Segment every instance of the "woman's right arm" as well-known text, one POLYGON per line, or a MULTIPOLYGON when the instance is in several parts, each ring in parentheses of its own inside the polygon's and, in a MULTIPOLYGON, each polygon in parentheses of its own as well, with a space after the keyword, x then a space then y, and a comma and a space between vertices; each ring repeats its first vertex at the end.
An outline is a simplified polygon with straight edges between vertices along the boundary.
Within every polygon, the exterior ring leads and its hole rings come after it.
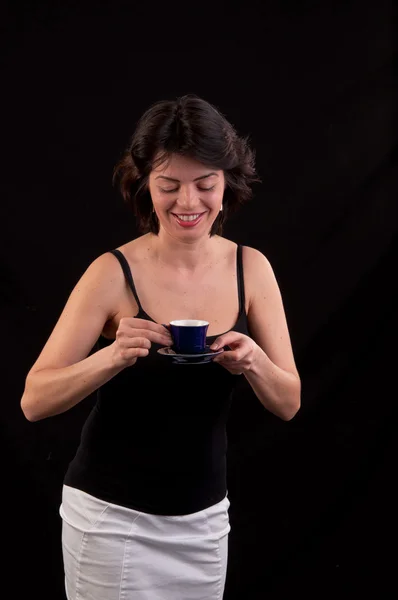
POLYGON ((92 393, 126 367, 134 364, 138 358, 147 356, 152 341, 166 345, 170 341, 169 334, 161 325, 132 317, 121 319, 114 343, 88 356, 99 337, 106 322, 116 314, 120 299, 126 292, 126 282, 119 264, 111 253, 106 253, 97 258, 88 268, 73 290, 45 346, 26 377, 24 392, 21 401, 21 407, 26 418, 30 421, 35 421, 67 411, 92 393))

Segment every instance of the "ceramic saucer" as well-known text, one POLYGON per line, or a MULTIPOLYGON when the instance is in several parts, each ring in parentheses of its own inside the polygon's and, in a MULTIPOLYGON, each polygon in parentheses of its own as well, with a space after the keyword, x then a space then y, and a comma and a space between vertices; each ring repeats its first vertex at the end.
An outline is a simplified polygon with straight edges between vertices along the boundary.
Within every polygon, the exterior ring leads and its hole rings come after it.
POLYGON ((158 350, 157 352, 163 356, 167 357, 173 362, 177 364, 202 364, 211 362, 214 357, 224 351, 223 349, 215 350, 210 350, 210 346, 206 346, 205 351, 199 354, 181 354, 177 353, 170 347, 165 347, 158 350))

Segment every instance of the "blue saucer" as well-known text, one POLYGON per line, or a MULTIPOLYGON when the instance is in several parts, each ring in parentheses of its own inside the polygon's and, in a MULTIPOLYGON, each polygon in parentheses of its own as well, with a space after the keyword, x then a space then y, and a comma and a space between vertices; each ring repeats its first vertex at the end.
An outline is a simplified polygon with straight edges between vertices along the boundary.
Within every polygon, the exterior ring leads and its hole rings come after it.
POLYGON ((210 346, 206 346, 205 350, 199 354, 193 354, 177 353, 170 347, 165 347, 158 350, 157 352, 163 356, 170 358, 172 362, 179 364, 202 364, 211 362, 214 357, 222 352, 223 352, 223 348, 216 350, 210 350, 210 346))

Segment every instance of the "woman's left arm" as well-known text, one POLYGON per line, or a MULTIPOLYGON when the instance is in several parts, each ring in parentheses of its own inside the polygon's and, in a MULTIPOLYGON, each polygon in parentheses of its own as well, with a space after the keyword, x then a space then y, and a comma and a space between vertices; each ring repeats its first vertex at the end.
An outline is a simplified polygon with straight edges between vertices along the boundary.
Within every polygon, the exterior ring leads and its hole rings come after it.
POLYGON ((237 332, 231 331, 217 338, 210 348, 214 349, 228 345, 232 350, 227 350, 213 359, 233 374, 244 374, 257 397, 266 409, 286 421, 292 419, 300 408, 301 396, 301 381, 296 367, 281 294, 274 272, 268 260, 261 252, 249 247, 243 247, 243 261, 245 277, 245 285, 248 302, 247 312, 249 328, 252 338, 237 332))

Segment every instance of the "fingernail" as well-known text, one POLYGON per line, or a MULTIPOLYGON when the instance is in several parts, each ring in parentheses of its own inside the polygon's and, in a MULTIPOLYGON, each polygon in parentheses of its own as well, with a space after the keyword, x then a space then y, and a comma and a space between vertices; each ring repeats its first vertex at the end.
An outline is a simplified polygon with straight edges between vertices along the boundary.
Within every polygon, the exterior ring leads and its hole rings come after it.
POLYGON ((216 350, 220 347, 219 346, 218 344, 212 344, 210 347, 210 349, 215 350, 216 350))

